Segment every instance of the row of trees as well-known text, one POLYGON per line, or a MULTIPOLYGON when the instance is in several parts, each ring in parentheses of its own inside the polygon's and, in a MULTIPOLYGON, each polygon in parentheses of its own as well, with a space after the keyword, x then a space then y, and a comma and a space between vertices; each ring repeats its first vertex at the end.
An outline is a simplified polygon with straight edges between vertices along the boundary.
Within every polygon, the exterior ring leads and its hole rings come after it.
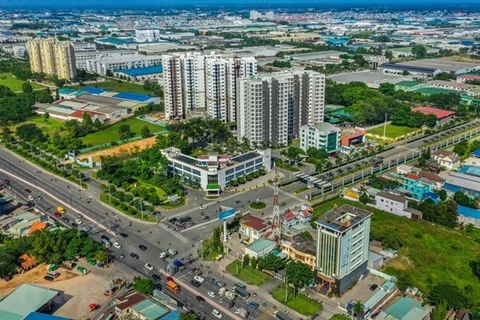
POLYGON ((95 259, 102 262, 107 262, 108 257, 106 252, 102 246, 97 243, 84 232, 79 232, 74 229, 64 229, 66 230, 44 231, 36 231, 29 237, 24 237, 13 239, 8 239, 0 238, 2 245, 0 248, 0 277, 10 276, 14 274, 18 266, 18 259, 23 253, 28 253, 34 257, 38 262, 52 263, 59 264, 66 260, 70 260, 77 256, 95 259))

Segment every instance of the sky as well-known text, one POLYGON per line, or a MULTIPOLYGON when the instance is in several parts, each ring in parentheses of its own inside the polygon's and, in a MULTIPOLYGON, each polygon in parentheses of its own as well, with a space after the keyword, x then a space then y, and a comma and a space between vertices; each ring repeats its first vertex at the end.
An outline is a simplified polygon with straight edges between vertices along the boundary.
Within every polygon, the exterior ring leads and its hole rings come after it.
POLYGON ((452 8, 458 8, 471 5, 479 5, 479 0, 404 0, 400 1, 396 0, 305 0, 301 1, 295 0, 225 0, 129 0, 83 0, 79 1, 57 0, 0 0, 0 8, 13 7, 61 7, 65 8, 80 7, 109 7, 113 8, 128 7, 134 8, 149 7, 166 7, 195 6, 238 6, 239 4, 244 7, 253 6, 257 6, 274 8, 283 6, 328 7, 367 7, 372 5, 376 5, 393 8, 401 6, 421 6, 425 7, 429 6, 433 9, 452 8))

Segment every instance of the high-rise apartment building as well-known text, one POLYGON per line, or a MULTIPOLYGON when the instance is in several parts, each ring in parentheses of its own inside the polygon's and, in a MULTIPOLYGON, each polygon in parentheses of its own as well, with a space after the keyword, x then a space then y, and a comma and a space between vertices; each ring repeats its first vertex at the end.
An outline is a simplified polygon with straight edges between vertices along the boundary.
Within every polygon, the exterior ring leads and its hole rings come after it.
POLYGON ((322 122, 324 117, 324 105, 325 75, 316 72, 300 70, 302 71, 287 71, 275 73, 264 77, 239 78, 237 82, 237 137, 240 142, 245 138, 252 144, 261 145, 286 146, 291 139, 299 136, 300 126, 322 122))
POLYGON ((237 111, 236 95, 237 85, 236 79, 243 77, 249 77, 256 74, 257 66, 255 57, 232 57, 214 54, 206 55, 199 53, 187 53, 178 55, 166 55, 162 56, 165 101, 166 119, 183 119, 200 112, 225 122, 235 122, 237 111), (180 98, 174 96, 178 94, 180 98))
POLYGON ((30 59, 31 72, 40 73, 42 72, 48 75, 57 75, 59 79, 65 79, 71 81, 75 79, 77 74, 77 71, 75 63, 75 54, 72 42, 61 42, 56 38, 37 38, 27 42, 27 49, 30 59))
POLYGON ((369 246, 370 225, 372 213, 349 205, 343 205, 340 207, 334 208, 321 217, 316 221, 318 238, 317 239, 317 255, 316 263, 317 275, 320 281, 317 290, 326 287, 328 291, 337 294, 341 294, 360 278, 367 270, 369 246))

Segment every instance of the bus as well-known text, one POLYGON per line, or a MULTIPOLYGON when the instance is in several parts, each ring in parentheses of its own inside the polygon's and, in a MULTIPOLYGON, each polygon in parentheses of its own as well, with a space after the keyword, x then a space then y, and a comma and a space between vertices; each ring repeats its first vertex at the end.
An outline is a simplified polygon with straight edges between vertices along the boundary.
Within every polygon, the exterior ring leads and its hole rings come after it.
POLYGON ((234 292, 239 296, 246 300, 247 299, 250 297, 250 292, 249 294, 246 290, 236 286, 234 288, 234 292))

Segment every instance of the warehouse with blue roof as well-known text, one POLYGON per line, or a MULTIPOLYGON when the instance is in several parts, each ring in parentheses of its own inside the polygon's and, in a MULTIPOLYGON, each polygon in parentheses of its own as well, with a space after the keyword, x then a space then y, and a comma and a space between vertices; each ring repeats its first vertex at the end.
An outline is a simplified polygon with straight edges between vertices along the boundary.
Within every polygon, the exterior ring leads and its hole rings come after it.
POLYGON ((138 68, 115 70, 113 72, 114 76, 118 78, 127 77, 134 81, 139 81, 152 80, 150 79, 156 80, 161 79, 163 75, 163 66, 159 65, 158 66, 154 66, 138 68))

